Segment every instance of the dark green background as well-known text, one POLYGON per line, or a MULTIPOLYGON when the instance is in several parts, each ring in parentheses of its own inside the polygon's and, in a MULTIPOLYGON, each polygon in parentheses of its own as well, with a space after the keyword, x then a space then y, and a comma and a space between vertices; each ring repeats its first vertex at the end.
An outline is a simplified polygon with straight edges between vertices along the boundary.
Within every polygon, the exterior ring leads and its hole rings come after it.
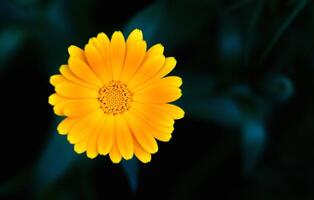
POLYGON ((243 199, 267 200, 314 199, 314 56, 314 2, 310 0, 171 0, 143 1, 27 0, 0 0, 0 64, 1 146, 0 199, 107 199, 111 198, 120 199, 243 199), (108 157, 101 157, 91 160, 84 155, 76 155, 65 137, 56 133, 56 125, 60 118, 56 118, 47 102, 53 88, 49 83, 49 76, 58 72, 59 66, 67 61, 67 47, 72 44, 83 47, 89 38, 102 31, 110 35, 116 30, 121 30, 127 36, 133 28, 141 28, 149 45, 161 42, 165 47, 165 56, 176 56, 178 63, 173 73, 183 77, 183 97, 177 103, 185 109, 187 117, 176 122, 172 140, 168 143, 160 143, 160 149, 149 164, 139 164, 136 159, 117 165, 111 163, 108 157))

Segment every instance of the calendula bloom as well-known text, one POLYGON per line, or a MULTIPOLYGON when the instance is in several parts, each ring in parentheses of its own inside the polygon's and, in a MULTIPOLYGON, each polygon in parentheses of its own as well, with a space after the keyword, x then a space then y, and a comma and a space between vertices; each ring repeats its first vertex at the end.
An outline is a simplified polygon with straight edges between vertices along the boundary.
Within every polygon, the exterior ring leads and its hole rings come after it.
POLYGON ((184 111, 179 107, 169 103, 174 101, 181 97, 180 87, 182 83, 181 78, 176 76, 164 77, 175 68, 176 62, 175 58, 171 57, 166 58, 163 54, 164 49, 161 44, 157 44, 148 49, 140 30, 134 29, 126 40, 121 32, 114 32, 110 41, 106 34, 102 33, 90 39, 84 50, 72 45, 68 49, 69 55, 68 64, 62 65, 59 70, 60 74, 50 76, 50 82, 55 88, 55 93, 49 97, 49 103, 54 106, 55 115, 66 116, 57 127, 59 134, 66 135, 69 142, 74 145, 75 152, 80 153, 86 152, 88 158, 94 158, 98 155, 109 155, 113 163, 119 163, 123 157, 127 160, 132 158, 134 154, 141 161, 145 163, 151 161, 151 154, 158 152, 157 140, 165 142, 170 140, 174 127, 174 120, 184 117, 184 111))

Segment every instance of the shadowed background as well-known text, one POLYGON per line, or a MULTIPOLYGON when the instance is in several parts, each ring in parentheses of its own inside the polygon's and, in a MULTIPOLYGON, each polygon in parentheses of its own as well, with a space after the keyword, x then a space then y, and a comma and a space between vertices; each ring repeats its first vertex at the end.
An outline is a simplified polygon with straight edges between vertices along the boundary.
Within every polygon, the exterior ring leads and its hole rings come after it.
POLYGON ((59 0, 1 0, 0 5, 0 56, 1 154, 0 199, 106 199, 111 197, 129 199, 250 199, 286 200, 293 199, 314 199, 314 98, 313 94, 314 80, 314 2, 309 0, 206 0, 111 1, 59 0), (65 137, 57 134, 56 125, 62 119, 55 117, 47 97, 54 92, 49 82, 49 76, 58 72, 59 66, 67 62, 67 48, 72 44, 82 47, 100 31, 110 35, 116 30, 122 30, 126 37, 134 28, 141 28, 149 45, 161 42, 165 47, 165 56, 175 56, 178 63, 173 73, 183 77, 183 97, 176 103, 186 110, 185 118, 176 122, 172 140, 167 143, 159 143, 159 152, 152 156, 152 163, 142 164, 135 159, 116 165, 111 163, 108 157, 101 156, 91 161, 84 155, 76 155, 65 137))

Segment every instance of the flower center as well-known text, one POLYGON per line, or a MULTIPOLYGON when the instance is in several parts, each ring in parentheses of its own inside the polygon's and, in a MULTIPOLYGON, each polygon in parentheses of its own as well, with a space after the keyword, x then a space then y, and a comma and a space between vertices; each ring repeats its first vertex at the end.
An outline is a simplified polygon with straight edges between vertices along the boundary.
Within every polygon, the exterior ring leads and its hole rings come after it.
POLYGON ((110 82, 99 89, 99 95, 98 100, 101 108, 104 112, 105 113, 114 115, 119 114, 120 114, 126 111, 130 108, 130 104, 132 101, 132 93, 130 92, 125 84, 118 81, 112 81, 110 82))

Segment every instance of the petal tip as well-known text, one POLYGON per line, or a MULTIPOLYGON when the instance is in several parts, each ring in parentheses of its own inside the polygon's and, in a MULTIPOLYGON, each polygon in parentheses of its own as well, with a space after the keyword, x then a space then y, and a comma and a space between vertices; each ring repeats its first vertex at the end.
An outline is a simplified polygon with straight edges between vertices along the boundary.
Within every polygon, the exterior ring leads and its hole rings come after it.
POLYGON ((73 52, 74 51, 79 48, 74 45, 70 45, 68 48, 68 52, 70 56, 73 52))
POLYGON ((89 159, 95 159, 96 158, 98 154, 96 153, 91 153, 87 151, 87 153, 86 154, 89 159))
POLYGON ((123 38, 124 39, 123 33, 120 31, 115 31, 112 35, 111 39, 116 38, 123 38))
POLYGON ((74 145, 74 150, 77 154, 81 154, 85 152, 86 151, 78 147, 78 145, 74 145))
POLYGON ((55 99, 56 93, 52 94, 48 97, 48 103, 51 105, 55 105, 55 99))
POLYGON ((117 164, 119 164, 121 160, 121 158, 110 158, 112 162, 112 163, 117 164))

